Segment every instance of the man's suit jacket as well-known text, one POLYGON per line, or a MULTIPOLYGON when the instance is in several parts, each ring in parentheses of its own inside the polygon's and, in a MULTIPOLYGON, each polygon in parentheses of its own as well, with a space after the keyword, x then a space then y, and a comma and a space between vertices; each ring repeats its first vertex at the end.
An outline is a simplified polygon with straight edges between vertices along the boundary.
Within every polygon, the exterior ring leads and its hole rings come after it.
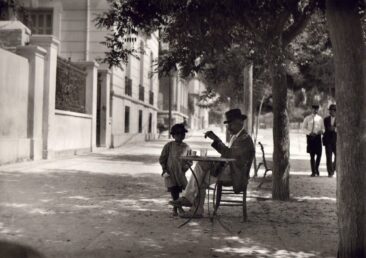
POLYGON ((331 116, 326 116, 328 117, 324 118, 324 123, 325 131, 323 137, 323 145, 336 144, 337 138, 337 134, 333 129, 332 131, 331 120, 331 116))
POLYGON ((212 147, 216 149, 221 155, 221 157, 228 158, 233 158, 237 160, 229 163, 230 167, 230 171, 232 176, 233 189, 235 193, 239 193, 244 190, 245 190, 248 182, 250 170, 255 153, 254 145, 252 139, 248 133, 244 129, 233 142, 231 147, 227 147, 221 140, 216 140, 212 143, 212 147))

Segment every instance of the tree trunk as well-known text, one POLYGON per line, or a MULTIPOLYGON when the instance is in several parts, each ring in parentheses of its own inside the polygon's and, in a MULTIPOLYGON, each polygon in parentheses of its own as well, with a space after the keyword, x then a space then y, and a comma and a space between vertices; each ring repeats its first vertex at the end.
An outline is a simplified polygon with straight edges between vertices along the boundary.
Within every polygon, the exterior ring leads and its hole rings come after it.
POLYGON ((337 131, 338 135, 337 144, 337 205, 339 236, 338 257, 343 258, 353 257, 357 258, 366 257, 366 144, 366 106, 365 61, 365 48, 363 40, 360 19, 357 13, 357 0, 328 0, 326 13, 334 55, 337 109, 337 131))
POLYGON ((273 177, 272 198, 275 200, 288 200, 290 195, 289 184, 289 126, 287 108, 287 86, 286 75, 284 67, 284 55, 280 38, 269 51, 270 69, 272 84, 273 106, 273 141, 274 145, 273 154, 273 177))

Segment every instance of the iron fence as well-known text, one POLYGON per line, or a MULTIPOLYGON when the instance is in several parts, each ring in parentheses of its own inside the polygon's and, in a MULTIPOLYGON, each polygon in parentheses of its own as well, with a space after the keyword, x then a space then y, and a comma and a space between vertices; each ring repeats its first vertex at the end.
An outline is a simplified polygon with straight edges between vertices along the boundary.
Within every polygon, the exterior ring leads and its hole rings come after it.
POLYGON ((79 67, 74 64, 72 64, 70 60, 66 60, 62 58, 58 57, 57 60, 56 85, 56 109, 81 113, 86 113, 86 78, 87 74, 86 71, 79 67))

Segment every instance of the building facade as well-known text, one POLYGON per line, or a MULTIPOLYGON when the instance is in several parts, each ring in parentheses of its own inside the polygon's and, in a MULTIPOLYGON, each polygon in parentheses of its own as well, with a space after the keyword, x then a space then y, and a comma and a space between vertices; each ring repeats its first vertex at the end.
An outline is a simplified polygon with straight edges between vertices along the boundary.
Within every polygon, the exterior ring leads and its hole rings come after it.
POLYGON ((144 49, 145 54, 139 58, 131 57, 127 65, 123 65, 123 69, 115 68, 110 69, 107 65, 97 62, 98 58, 103 58, 106 47, 100 43, 109 32, 94 27, 96 15, 108 9, 107 0, 23 0, 24 7, 28 9, 30 18, 25 27, 20 21, 0 21, 0 44, 4 49, 0 54, 2 62, 0 66, 0 79, 1 83, 0 94, 6 103, 5 99, 12 100, 17 108, 13 110, 4 108, 0 122, 2 128, 0 140, 0 164, 27 159, 51 158, 58 155, 79 153, 92 151, 99 147, 117 147, 129 142, 146 140, 156 138, 159 83, 158 76, 153 74, 153 60, 158 58, 158 34, 146 35, 142 34, 137 37, 135 44, 144 49), (12 79, 14 76, 22 80, 15 87, 12 79), (12 129, 11 124, 18 127, 12 129))
POLYGON ((208 128, 209 122, 209 109, 200 105, 200 100, 199 96, 205 91, 206 91, 206 86, 204 82, 197 77, 190 79, 188 86, 189 92, 188 99, 189 97, 189 107, 191 115, 189 118, 188 122, 191 128, 199 129, 203 129, 208 128))
POLYGON ((206 85, 196 77, 187 79, 187 80, 181 78, 178 71, 174 71, 167 76, 160 78, 159 99, 158 123, 162 124, 166 128, 169 124, 169 105, 171 101, 172 118, 171 125, 185 122, 190 129, 198 130, 208 128, 208 109, 200 106, 199 103, 199 97, 206 89, 206 85))
POLYGON ((158 123, 164 125, 166 128, 169 124, 169 105, 171 105, 171 125, 178 123, 182 123, 188 120, 189 115, 188 106, 188 85, 187 81, 180 78, 178 71, 173 71, 168 75, 160 78, 159 97, 158 109, 159 107, 158 116, 158 123))
MULTIPOLYGON (((130 57, 127 65, 123 65, 123 70, 116 68, 108 69, 107 65, 101 63, 98 69, 98 86, 97 93, 110 95, 110 99, 104 102, 97 98, 97 114, 98 118, 97 125, 97 146, 117 147, 127 142, 152 139, 156 133, 157 115, 157 99, 159 84, 158 76, 152 73, 153 60, 158 58, 158 33, 150 35, 139 35, 135 43, 137 47, 142 47, 146 53, 139 58, 130 57), (100 89, 102 81, 106 84, 107 89, 100 89)), ((108 4, 106 0, 30 0, 24 0, 24 5, 31 10, 31 22, 30 27, 34 34, 52 34, 60 41, 59 50, 59 55, 64 58, 73 62, 94 61, 104 57, 104 53, 109 50, 101 44, 108 32, 95 27, 95 19, 97 15, 108 9, 108 4)))

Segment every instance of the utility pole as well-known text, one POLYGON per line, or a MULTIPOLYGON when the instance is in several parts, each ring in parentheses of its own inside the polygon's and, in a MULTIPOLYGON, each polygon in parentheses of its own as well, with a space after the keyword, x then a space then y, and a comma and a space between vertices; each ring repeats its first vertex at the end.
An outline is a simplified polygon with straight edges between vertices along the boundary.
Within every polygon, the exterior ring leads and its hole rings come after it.
POLYGON ((250 135, 252 135, 253 123, 253 64, 252 63, 248 64, 244 67, 244 90, 243 103, 244 109, 243 111, 247 116, 244 127, 250 135))
POLYGON ((168 104, 168 138, 170 139, 171 137, 170 132, 172 117, 172 84, 173 86, 172 80, 173 80, 171 72, 169 72, 169 76, 168 93, 169 97, 168 104))

